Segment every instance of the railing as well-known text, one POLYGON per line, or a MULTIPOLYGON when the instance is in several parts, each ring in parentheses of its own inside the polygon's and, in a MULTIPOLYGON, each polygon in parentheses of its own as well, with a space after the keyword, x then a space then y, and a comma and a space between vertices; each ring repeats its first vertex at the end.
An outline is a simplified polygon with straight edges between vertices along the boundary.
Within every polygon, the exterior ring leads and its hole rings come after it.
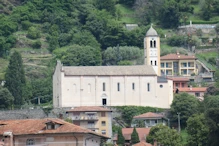
POLYGON ((92 129, 96 128, 94 124, 89 124, 84 127, 92 129))
POLYGON ((72 120, 98 120, 98 116, 74 116, 73 115, 72 120))

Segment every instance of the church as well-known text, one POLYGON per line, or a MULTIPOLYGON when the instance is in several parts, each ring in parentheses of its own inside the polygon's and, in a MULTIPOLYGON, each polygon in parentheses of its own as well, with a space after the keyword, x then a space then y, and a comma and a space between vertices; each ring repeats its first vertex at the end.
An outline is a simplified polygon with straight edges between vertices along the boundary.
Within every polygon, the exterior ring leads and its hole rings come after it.
POLYGON ((140 106, 148 106, 162 108, 170 108, 173 98, 173 81, 166 78, 160 76, 160 39, 155 29, 154 30, 152 26, 147 32, 144 39, 144 65, 132 66, 63 66, 60 61, 58 61, 53 75, 53 106, 56 108, 66 107, 89 106, 127 106, 131 105, 140 106))

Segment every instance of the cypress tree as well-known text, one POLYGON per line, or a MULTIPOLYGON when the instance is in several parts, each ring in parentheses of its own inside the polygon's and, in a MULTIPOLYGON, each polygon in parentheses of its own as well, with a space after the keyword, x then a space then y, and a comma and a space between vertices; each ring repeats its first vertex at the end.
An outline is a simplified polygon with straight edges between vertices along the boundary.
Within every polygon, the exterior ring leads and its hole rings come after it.
POLYGON ((120 145, 124 145, 125 141, 125 139, 122 133, 122 129, 120 127, 118 130, 118 137, 117 144, 120 145))
POLYGON ((139 141, 139 136, 137 132, 135 126, 134 129, 131 135, 131 143, 133 144, 135 144, 141 141, 139 141))
POLYGON ((16 51, 12 54, 12 55, 10 59, 9 63, 5 76, 6 83, 5 85, 13 96, 14 98, 14 105, 20 107, 24 102, 22 95, 22 90, 26 83, 25 76, 25 75, 22 58, 20 53, 16 51))

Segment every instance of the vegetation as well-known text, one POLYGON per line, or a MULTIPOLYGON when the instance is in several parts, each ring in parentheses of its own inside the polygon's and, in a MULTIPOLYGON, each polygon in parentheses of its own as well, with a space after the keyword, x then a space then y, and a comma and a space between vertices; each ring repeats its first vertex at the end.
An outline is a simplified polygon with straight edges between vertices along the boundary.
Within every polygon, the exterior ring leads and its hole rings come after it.
POLYGON ((127 125, 130 125, 133 117, 147 112, 159 112, 163 111, 163 109, 150 107, 136 106, 117 106, 119 107, 115 107, 121 112, 122 116, 123 120, 124 118, 124 123, 125 121, 127 125))
POLYGON ((12 109, 13 106, 14 98, 8 90, 7 88, 0 88, 0 109, 12 109))
POLYGON ((139 141, 139 136, 137 132, 135 126, 131 135, 131 144, 135 144, 141 141, 139 141))
POLYGON ((175 129, 171 129, 167 126, 166 126, 159 124, 151 128, 148 136, 147 137, 147 142, 152 143, 153 145, 155 139, 159 144, 163 145, 174 146, 182 146, 181 142, 181 138, 180 136, 175 129))
POLYGON ((178 117, 177 116, 178 112, 180 114, 181 126, 184 127, 186 126, 186 122, 189 117, 194 114, 198 112, 198 99, 197 99, 193 96, 187 93, 179 93, 181 94, 176 94, 173 101, 171 105, 171 109, 170 110, 172 115, 171 119, 174 121, 177 121, 178 117))
POLYGON ((14 52, 11 57, 8 68, 5 75, 6 83, 5 82, 5 87, 7 87, 9 91, 10 91, 14 98, 14 105, 18 106, 22 106, 20 105, 24 104, 25 99, 24 98, 24 91, 26 87, 26 82, 24 69, 22 59, 20 53, 16 52, 14 52))
POLYGON ((119 145, 124 145, 125 141, 125 138, 123 137, 122 130, 120 127, 118 130, 118 134, 117 138, 118 136, 117 143, 119 145))

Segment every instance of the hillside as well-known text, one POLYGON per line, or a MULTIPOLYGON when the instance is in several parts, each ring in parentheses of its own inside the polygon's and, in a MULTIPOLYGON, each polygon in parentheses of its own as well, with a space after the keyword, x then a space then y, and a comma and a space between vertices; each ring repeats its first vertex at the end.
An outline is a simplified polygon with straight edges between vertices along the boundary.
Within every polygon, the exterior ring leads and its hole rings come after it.
MULTIPOLYGON (((106 1, 102 0, 66 1, 59 0, 55 1, 31 0, 0 0, 0 21, 2 22, 0 25, 0 81, 4 80, 4 76, 9 62, 10 56, 14 51, 21 52, 25 69, 25 74, 32 93, 27 102, 37 103, 35 97, 42 97, 42 103, 46 103, 52 100, 52 73, 57 59, 59 59, 66 65, 121 65, 142 64, 142 57, 143 39, 146 32, 152 23, 159 34, 161 38, 161 56, 172 52, 173 53, 177 51, 187 55, 187 46, 199 45, 210 36, 215 36, 215 33, 210 35, 203 34, 202 37, 195 33, 192 37, 177 33, 176 27, 190 20, 203 23, 215 23, 219 20, 217 16, 218 15, 216 2, 211 4, 212 8, 208 17, 203 16, 204 5, 199 0, 195 0, 185 5, 183 0, 179 0, 179 4, 176 0, 170 1, 148 0, 140 1, 136 0, 126 1, 120 0, 116 1, 112 0, 106 1), (124 26, 124 24, 134 23, 138 24, 138 28, 131 30, 127 30, 124 26), (137 53, 132 56, 125 56, 125 54, 118 54, 119 48, 128 52, 137 53), (113 47, 115 56, 110 55, 113 47), (167 10, 168 8, 172 10, 170 14, 167 10), (73 58, 79 58, 77 61, 73 58)), ((208 44, 208 46, 213 46, 213 44, 208 44)))

